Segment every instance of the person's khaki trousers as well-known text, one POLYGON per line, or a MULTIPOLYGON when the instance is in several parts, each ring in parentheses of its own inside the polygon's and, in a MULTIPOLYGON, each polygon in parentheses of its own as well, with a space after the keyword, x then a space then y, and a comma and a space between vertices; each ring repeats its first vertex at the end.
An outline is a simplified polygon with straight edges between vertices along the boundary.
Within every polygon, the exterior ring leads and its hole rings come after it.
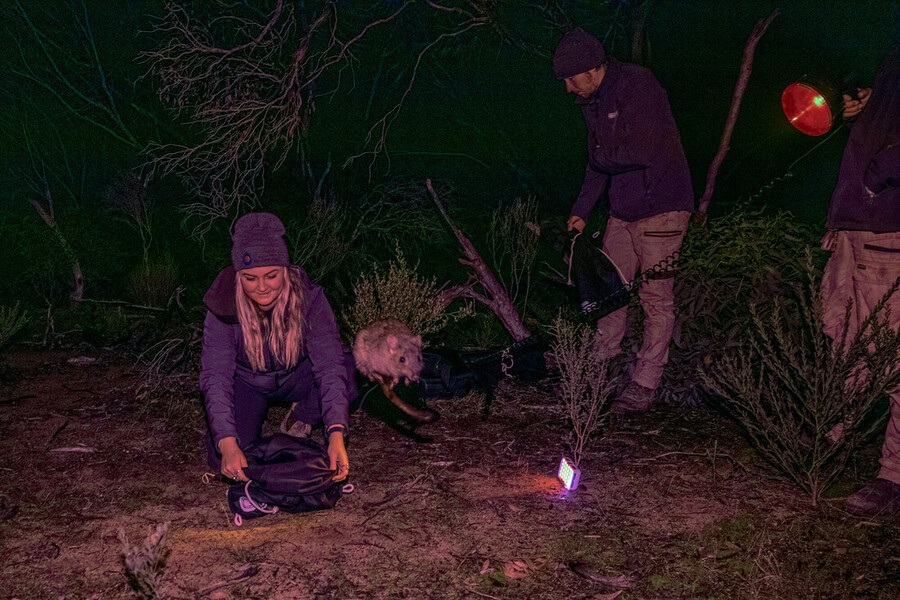
MULTIPOLYGON (((619 268, 624 277, 631 279, 640 271, 645 271, 671 256, 677 256, 689 223, 690 213, 686 211, 672 211, 630 223, 609 217, 603 239, 603 250, 619 268)), ((669 345, 674 327, 674 271, 668 271, 646 281, 637 290, 644 317, 643 337, 632 378, 634 382, 651 389, 657 389, 661 382, 664 365, 668 362, 669 345)), ((600 319, 597 324, 596 348, 601 358, 611 357, 621 352, 621 344, 627 326, 627 306, 600 319)))
MULTIPOLYGON (((834 251, 825 268, 822 285, 824 332, 833 339, 838 339, 842 332, 848 301, 853 300, 846 339, 851 340, 857 333, 861 324, 894 283, 900 275, 900 232, 875 234, 863 231, 837 231, 829 233, 823 246, 834 251)), ((900 389, 895 389, 890 396, 891 414, 886 431, 878 477, 900 484, 900 389)), ((900 325, 900 291, 891 297, 888 304, 890 311, 890 326, 895 329, 900 325)))

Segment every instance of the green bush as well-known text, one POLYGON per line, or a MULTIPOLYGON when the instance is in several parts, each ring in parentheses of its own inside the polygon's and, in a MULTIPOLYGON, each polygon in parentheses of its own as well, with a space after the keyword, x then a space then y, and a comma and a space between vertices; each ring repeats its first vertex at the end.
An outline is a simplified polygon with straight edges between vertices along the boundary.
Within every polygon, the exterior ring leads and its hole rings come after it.
POLYGON ((177 268, 170 256, 160 261, 152 261, 142 265, 132 273, 130 277, 131 291, 136 301, 142 306, 161 308, 166 306, 178 287, 178 279, 177 268))
MULTIPOLYGON (((710 367, 723 352, 740 347, 746 331, 754 321, 748 307, 781 295, 794 284, 803 280, 807 251, 818 242, 814 227, 797 223, 790 213, 782 212, 771 214, 761 211, 738 210, 726 216, 711 221, 704 227, 691 226, 683 246, 676 276, 676 319, 669 359, 661 388, 665 400, 672 403, 699 405, 707 395, 700 384, 700 374, 710 367)), ((626 341, 633 349, 639 342, 640 323, 635 323, 626 341)))
POLYGON ((550 328, 553 338, 551 348, 560 376, 560 387, 563 403, 572 433, 572 440, 570 445, 573 461, 579 465, 591 436, 601 424, 604 417, 603 409, 610 397, 612 389, 609 362, 605 360, 598 360, 593 348, 595 333, 593 327, 585 325, 576 325, 560 316, 556 318, 550 328))
POLYGON ((0 349, 4 348, 18 332, 22 330, 29 321, 23 309, 21 311, 18 303, 11 307, 0 306, 0 349))
POLYGON ((415 266, 408 265, 401 250, 397 247, 395 260, 390 263, 386 270, 376 265, 369 274, 360 277, 354 285, 355 302, 343 314, 344 321, 352 336, 374 321, 390 318, 400 320, 421 336, 439 331, 452 319, 459 317, 461 313, 448 313, 445 301, 441 294, 436 278, 427 279, 419 275, 415 266))
POLYGON ((873 410, 890 391, 900 385, 900 332, 891 328, 884 317, 887 297, 876 307, 853 339, 848 339, 846 324, 841 338, 833 342, 823 332, 823 311, 818 279, 810 258, 806 267, 806 281, 802 284, 790 285, 784 294, 748 308, 751 321, 739 345, 724 352, 704 377, 704 382, 721 398, 723 405, 740 423, 765 458, 810 494, 814 506, 843 470, 850 451, 881 429, 882 420, 874 417, 873 410))

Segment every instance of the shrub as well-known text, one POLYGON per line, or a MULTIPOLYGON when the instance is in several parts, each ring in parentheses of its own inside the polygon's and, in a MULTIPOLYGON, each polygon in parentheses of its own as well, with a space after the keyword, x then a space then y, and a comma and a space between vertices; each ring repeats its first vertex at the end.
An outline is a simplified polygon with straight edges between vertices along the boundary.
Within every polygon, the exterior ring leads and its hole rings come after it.
POLYGON ((424 208, 424 188, 420 185, 393 182, 388 185, 378 187, 356 204, 339 201, 330 193, 320 189, 302 217, 289 222, 287 239, 294 261, 305 268, 317 282, 385 255, 400 238, 415 244, 435 239, 441 227, 436 218, 424 208))
POLYGON ((27 316, 23 310, 21 310, 17 302, 12 308, 0 306, 0 349, 4 348, 11 340, 28 322, 27 316))
POLYGON ((167 337, 158 341, 139 355, 135 367, 140 375, 135 387, 135 396, 139 403, 139 410, 150 410, 161 403, 167 416, 181 416, 184 412, 184 404, 176 400, 187 397, 196 397, 199 393, 198 383, 202 342, 202 326, 190 325, 185 328, 171 331, 167 337))
POLYGON ((123 529, 119 529, 119 539, 122 545, 122 554, 126 577, 136 597, 147 600, 160 599, 166 597, 161 593, 162 575, 171 552, 166 543, 166 536, 168 528, 168 523, 163 523, 156 526, 155 530, 145 539, 142 545, 132 546, 128 540, 123 529))
POLYGON ((131 274, 130 281, 132 294, 139 304, 150 307, 166 307, 178 287, 177 269, 171 258, 160 261, 152 261, 145 263, 131 274))
POLYGON ((353 335, 373 321, 391 318, 400 320, 421 336, 441 330, 452 319, 460 316, 467 311, 449 313, 435 278, 428 280, 420 277, 415 267, 408 265, 401 250, 396 248, 396 257, 385 270, 376 265, 369 274, 359 278, 354 285, 355 301, 343 315, 344 321, 353 335))
POLYGON ((831 341, 822 329, 822 300, 811 259, 807 263, 807 282, 792 287, 788 296, 775 298, 767 315, 764 305, 749 307, 751 323, 740 346, 725 354, 704 377, 705 383, 722 398, 724 406, 740 423, 765 458, 810 494, 814 506, 843 470, 850 450, 869 438, 881 425, 880 419, 872 418, 876 404, 900 383, 900 334, 886 323, 884 307, 887 297, 876 307, 853 339, 848 339, 846 326, 840 340, 831 341), (842 436, 833 434, 842 428, 842 436))
POLYGON ((490 251, 493 262, 494 272, 504 287, 520 314, 524 314, 527 308, 531 287, 532 268, 538 253, 540 232, 537 225, 537 202, 533 197, 526 200, 517 199, 510 203, 501 203, 493 213, 488 234, 490 251))
POLYGON ((612 390, 609 364, 606 360, 599 360, 593 349, 595 334, 593 328, 586 325, 576 325, 560 316, 551 325, 552 336, 551 349, 560 373, 562 399, 572 431, 571 453, 576 466, 579 464, 591 435, 599 428, 602 418, 602 410, 609 398, 612 390))
MULTIPOLYGON (((752 321, 748 306, 761 303, 781 294, 788 287, 803 280, 805 255, 817 238, 811 227, 798 224, 788 212, 771 213, 739 209, 724 217, 710 221, 705 228, 692 227, 687 235, 680 256, 675 287, 676 299, 676 319, 669 362, 665 370, 661 388, 664 401, 682 404, 700 404, 706 393, 700 384, 700 372, 709 368, 722 353, 739 347, 752 321)), ((638 345, 641 323, 634 323, 625 344, 638 345)))

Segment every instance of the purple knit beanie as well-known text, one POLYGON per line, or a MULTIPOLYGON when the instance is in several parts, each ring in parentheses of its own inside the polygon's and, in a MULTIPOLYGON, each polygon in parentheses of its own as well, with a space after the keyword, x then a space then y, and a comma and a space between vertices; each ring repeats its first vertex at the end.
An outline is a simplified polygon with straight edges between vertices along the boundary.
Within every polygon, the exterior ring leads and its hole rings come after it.
POLYGON ((232 238, 233 244, 231 255, 233 266, 236 271, 263 266, 290 266, 288 249, 283 237, 285 229, 279 218, 271 213, 259 212, 246 214, 236 221, 232 238))
POLYGON ((575 27, 565 34, 559 43, 554 53, 553 60, 553 69, 555 76, 559 79, 565 79, 598 67, 605 62, 607 55, 602 43, 595 37, 579 27, 575 27))

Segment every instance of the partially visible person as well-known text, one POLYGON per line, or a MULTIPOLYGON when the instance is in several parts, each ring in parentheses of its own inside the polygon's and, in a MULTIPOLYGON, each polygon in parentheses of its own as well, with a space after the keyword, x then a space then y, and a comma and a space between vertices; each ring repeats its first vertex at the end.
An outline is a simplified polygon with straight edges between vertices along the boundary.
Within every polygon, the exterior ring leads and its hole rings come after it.
POLYGON ((207 313, 204 324, 200 378, 209 428, 208 460, 212 469, 235 481, 247 481, 242 469, 248 465, 242 449, 260 437, 270 404, 279 401, 291 406, 281 426, 282 431, 298 437, 308 435, 313 425, 324 423, 331 469, 335 470, 334 481, 346 480, 350 466, 344 439, 348 432, 349 404, 356 392, 352 359, 343 350, 335 317, 321 287, 311 282, 302 268, 290 264, 282 222, 271 213, 249 213, 236 221, 232 238, 232 265, 222 270, 204 297, 207 313))
MULTIPOLYGON (((577 95, 576 103, 581 107, 588 131, 588 162, 580 193, 573 206, 567 224, 568 231, 583 232, 590 215, 604 195, 609 195, 609 213, 602 248, 627 278, 678 256, 694 205, 693 189, 688 165, 665 91, 650 71, 642 66, 621 62, 607 55, 602 42, 581 28, 574 28, 564 35, 553 55, 553 69, 557 78, 565 81, 566 91, 577 95)), ((650 278, 639 287, 639 297, 644 316, 643 338, 630 382, 612 404, 612 411, 620 413, 647 411, 657 399, 674 327, 674 271, 666 270, 650 278)), ((621 353, 621 343, 626 331, 627 306, 601 318, 597 324, 597 348, 601 360, 621 353)))
MULTIPOLYGON (((844 117, 853 120, 840 167, 838 180, 830 203, 826 225, 829 231, 823 240, 823 248, 833 252, 826 266, 822 284, 825 332, 833 339, 839 339, 843 328, 848 300, 852 300, 852 310, 848 327, 849 340, 855 336, 863 322, 900 276, 900 45, 897 45, 881 66, 871 88, 861 90, 856 98, 844 94, 844 117)), ((846 511, 863 516, 900 514, 900 388, 890 394, 890 418, 887 426, 877 479, 846 499, 846 511)), ((900 328, 900 292, 889 300, 890 328, 900 328)))

